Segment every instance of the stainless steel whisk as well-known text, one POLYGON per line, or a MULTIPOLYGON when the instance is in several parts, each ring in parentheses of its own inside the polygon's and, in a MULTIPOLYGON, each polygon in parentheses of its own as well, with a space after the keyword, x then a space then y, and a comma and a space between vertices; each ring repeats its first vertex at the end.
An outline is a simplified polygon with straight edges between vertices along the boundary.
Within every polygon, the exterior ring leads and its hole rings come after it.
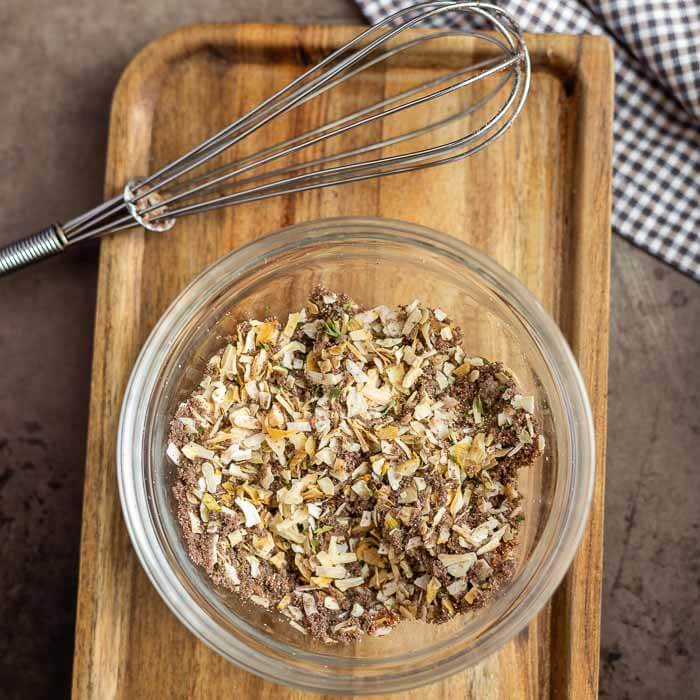
POLYGON ((425 2, 403 9, 365 31, 215 135, 147 177, 126 182, 123 193, 63 224, 55 223, 33 235, 0 249, 0 277, 76 244, 138 225, 150 231, 168 231, 180 217, 240 203, 430 167, 468 157, 488 146, 511 126, 523 107, 530 85, 530 58, 520 30, 511 16, 493 4, 482 2, 425 2), (452 70, 310 130, 223 165, 212 164, 213 160, 276 118, 381 63, 439 38, 473 36, 487 43, 492 54, 478 62, 452 70), (495 88, 467 106, 460 105, 455 112, 406 131, 352 149, 342 145, 348 133, 412 108, 443 98, 491 76, 498 78, 495 88), (502 92, 506 95, 489 117, 469 132, 439 145, 418 148, 414 142, 431 130, 443 128, 484 108, 502 92), (309 153, 310 147, 333 138, 340 146, 338 151, 281 166, 279 160, 309 153), (427 23, 434 27, 393 45, 402 32, 427 23), (486 27, 490 32, 461 28, 458 19, 467 17, 486 27), (415 147, 387 155, 387 151, 408 146, 413 139, 415 147))

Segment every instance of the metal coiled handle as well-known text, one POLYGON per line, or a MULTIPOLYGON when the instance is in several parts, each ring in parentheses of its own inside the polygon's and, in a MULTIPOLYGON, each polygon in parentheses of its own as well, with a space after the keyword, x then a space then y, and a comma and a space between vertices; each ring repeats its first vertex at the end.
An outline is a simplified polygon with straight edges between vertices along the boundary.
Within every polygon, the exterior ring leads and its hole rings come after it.
POLYGON ((55 224, 48 227, 33 235, 0 248, 0 277, 4 276, 38 261, 52 256, 64 250, 67 245, 67 241, 59 225, 55 224))

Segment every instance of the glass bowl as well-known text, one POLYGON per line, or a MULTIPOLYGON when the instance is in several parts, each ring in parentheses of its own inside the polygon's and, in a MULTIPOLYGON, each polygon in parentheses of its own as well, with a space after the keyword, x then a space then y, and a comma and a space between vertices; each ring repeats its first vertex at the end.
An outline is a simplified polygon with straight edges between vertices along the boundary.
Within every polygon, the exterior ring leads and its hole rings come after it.
POLYGON ((420 226, 382 219, 328 219, 289 227, 236 250, 206 270, 178 296, 151 333, 137 360, 124 398, 118 438, 118 481, 123 512, 133 545, 155 588, 182 623, 219 654, 247 670, 272 681, 323 693, 389 693, 433 682, 477 662, 511 639, 532 619, 556 589, 573 558, 587 518, 594 480, 594 441, 592 417, 583 382, 569 348, 553 320, 526 289, 494 261, 456 239, 420 226), (169 423, 178 405, 199 382, 204 365, 239 319, 273 313, 281 316, 301 306, 316 283, 347 293, 362 305, 407 303, 417 297, 430 306, 439 306, 463 328, 467 354, 502 360, 515 374, 525 392, 534 395, 547 443, 543 458, 519 477, 526 514, 514 577, 486 608, 439 626, 415 621, 402 623, 392 634, 351 645, 326 645, 299 634, 274 613, 240 600, 233 593, 217 589, 189 558, 176 522, 172 489, 176 469, 165 456, 169 423))

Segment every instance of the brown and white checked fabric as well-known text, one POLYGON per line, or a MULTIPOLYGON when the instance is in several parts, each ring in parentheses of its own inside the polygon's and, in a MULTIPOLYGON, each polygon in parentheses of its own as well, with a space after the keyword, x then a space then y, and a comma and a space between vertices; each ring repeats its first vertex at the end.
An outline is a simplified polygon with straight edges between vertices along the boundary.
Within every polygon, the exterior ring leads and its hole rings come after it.
MULTIPOLYGON (((616 103, 614 130, 613 223, 614 231, 700 282, 700 0, 498 0, 495 4, 509 12, 525 31, 608 35, 615 43, 616 103)), ((414 3, 409 0, 355 0, 371 24, 414 3)))

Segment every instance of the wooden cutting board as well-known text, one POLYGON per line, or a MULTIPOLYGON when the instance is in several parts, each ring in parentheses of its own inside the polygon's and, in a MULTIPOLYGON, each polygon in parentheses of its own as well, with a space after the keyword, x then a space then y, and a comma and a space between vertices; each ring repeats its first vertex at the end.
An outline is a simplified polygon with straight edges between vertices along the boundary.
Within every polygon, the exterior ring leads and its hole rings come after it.
MULTIPOLYGON (((118 502, 115 445, 121 399, 136 356, 152 327, 177 293, 203 268, 233 248, 283 225, 329 216, 376 215, 421 223, 461 238, 494 257, 519 278, 542 302, 566 334, 585 378, 594 411, 597 435, 597 478, 591 517, 574 565, 550 603, 518 638, 483 663, 429 687, 392 698, 588 698, 596 696, 598 683, 609 296, 611 141, 613 63, 610 43, 601 37, 529 36, 534 75, 529 100, 516 126, 499 142, 467 161, 413 174, 271 200, 180 222, 166 235, 134 231, 104 239, 101 250, 85 489, 73 684, 76 698, 219 697, 297 699, 313 696, 262 681, 221 659, 190 634, 169 612, 145 576, 130 545, 118 502)), ((128 177, 147 173, 207 136, 287 82, 306 65, 352 37, 355 28, 217 24, 185 28, 152 43, 134 59, 119 83, 113 101, 105 195, 120 191, 128 177)), ((388 67, 382 80, 401 81, 400 67, 388 67)))

